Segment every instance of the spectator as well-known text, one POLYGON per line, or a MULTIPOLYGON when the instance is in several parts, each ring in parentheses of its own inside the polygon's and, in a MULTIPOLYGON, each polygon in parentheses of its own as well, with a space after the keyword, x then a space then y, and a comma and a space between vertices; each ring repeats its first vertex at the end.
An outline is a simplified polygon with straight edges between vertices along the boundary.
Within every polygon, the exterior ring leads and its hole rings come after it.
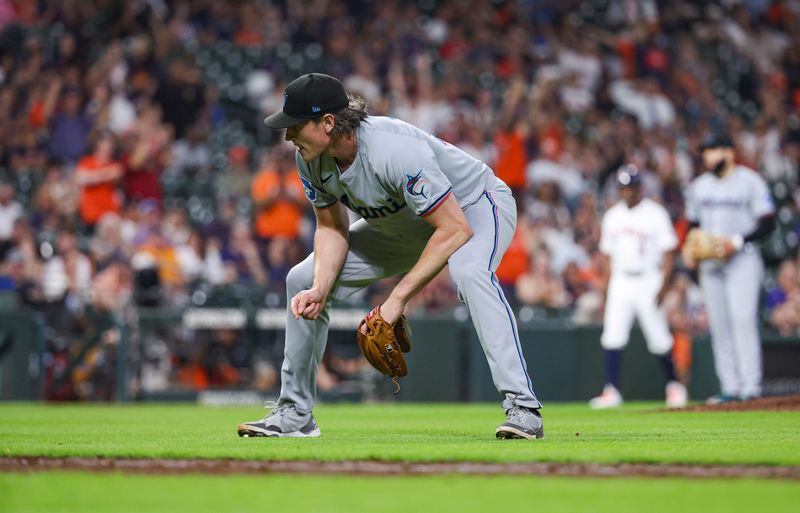
POLYGON ((545 248, 539 248, 533 252, 530 272, 524 274, 516 281, 516 296, 523 304, 553 308, 561 308, 567 306, 569 299, 561 279, 551 271, 549 256, 545 248))
POLYGON ((308 207, 303 188, 294 164, 293 155, 287 155, 277 159, 271 152, 263 152, 261 159, 261 170, 254 176, 251 188, 251 196, 255 213, 255 235, 259 240, 267 241, 276 237, 295 239, 301 235, 301 222, 304 212, 308 207))
POLYGON ((231 199, 246 198, 249 192, 252 179, 250 164, 250 152, 246 145, 240 144, 229 147, 228 154, 228 166, 224 171, 215 175, 215 192, 217 197, 221 199, 231 199))
POLYGON ((227 273, 231 282, 241 281, 258 285, 265 285, 267 278, 254 241, 251 236, 249 226, 243 222, 237 221, 232 226, 228 247, 222 253, 223 261, 226 265, 227 273))
MULTIPOLYGON (((87 113, 81 111, 82 97, 80 89, 74 85, 63 86, 61 94, 61 110, 49 118, 50 141, 49 146, 50 155, 70 166, 84 156, 87 150, 87 142, 94 122, 87 113)), ((57 96, 62 89, 61 80, 56 78, 53 83, 51 94, 57 96)))
POLYGON ((162 192, 160 180, 160 175, 168 163, 168 150, 171 138, 169 132, 161 123, 161 110, 157 105, 146 104, 141 107, 141 114, 130 130, 125 136, 126 153, 121 159, 124 166, 124 190, 127 201, 138 202, 145 199, 151 199, 160 205, 162 198, 162 192))
POLYGON ((201 281, 213 285, 220 285, 225 283, 227 278, 225 267, 222 257, 220 245, 216 239, 206 239, 199 230, 192 229, 185 242, 177 247, 177 257, 184 279, 188 283, 201 281))
POLYGON ((36 215, 44 217, 50 214, 61 217, 69 217, 76 211, 78 200, 77 190, 74 185, 65 174, 63 166, 56 162, 51 161, 47 168, 44 180, 38 189, 34 197, 33 204, 36 215))
POLYGON ((779 267, 775 286, 766 293, 765 304, 766 312, 772 324, 782 336, 787 336, 797 333, 800 328, 800 285, 798 281, 798 272, 797 265, 794 260, 784 260, 779 267))
MULTIPOLYGON (((516 198, 524 200, 524 193, 527 185, 525 170, 528 158, 526 140, 531 132, 525 116, 520 116, 519 107, 525 92, 525 81, 517 75, 513 80, 504 97, 503 106, 493 140, 496 156, 492 166, 495 174, 511 188, 516 198)), ((519 207, 523 207, 523 201, 518 201, 519 207)))
POLYGON ((184 58, 178 58, 170 63, 167 69, 167 78, 160 83, 154 97, 161 107, 165 122, 173 127, 175 137, 179 139, 184 137, 189 127, 196 122, 205 102, 204 92, 200 82, 200 74, 197 68, 188 60, 184 58))
POLYGON ((98 136, 94 144, 93 152, 78 161, 75 174, 75 181, 80 190, 79 208, 81 219, 87 227, 93 228, 103 215, 110 212, 119 213, 122 204, 119 192, 116 185, 123 175, 123 169, 120 163, 115 159, 115 138, 111 132, 102 132, 98 136))
POLYGON ((200 174, 205 174, 210 170, 211 160, 211 156, 206 143, 207 135, 209 128, 202 124, 196 124, 189 128, 185 137, 176 141, 173 146, 172 151, 172 159, 168 170, 171 175, 180 177, 185 176, 191 177, 200 174))
POLYGON ((24 211, 22 206, 17 202, 13 198, 14 191, 10 184, 0 182, 0 260, 1 262, 13 245, 12 238, 15 223, 23 216, 24 211))
POLYGON ((674 124, 676 117, 675 109, 671 101, 664 95, 655 79, 646 79, 637 83, 625 80, 618 80, 611 84, 609 90, 609 95, 620 109, 635 116, 642 129, 647 130, 658 128, 669 128, 674 124))

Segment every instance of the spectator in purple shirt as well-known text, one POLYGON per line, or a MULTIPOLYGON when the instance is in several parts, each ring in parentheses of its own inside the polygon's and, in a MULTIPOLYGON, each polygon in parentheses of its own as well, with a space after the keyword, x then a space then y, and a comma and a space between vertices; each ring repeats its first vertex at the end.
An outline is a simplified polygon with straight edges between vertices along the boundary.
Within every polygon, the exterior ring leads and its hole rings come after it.
POLYGON ((81 111, 82 100, 80 90, 72 87, 66 87, 62 94, 62 107, 61 111, 53 115, 50 120, 50 134, 49 151, 51 156, 66 163, 74 163, 88 151, 88 136, 92 128, 93 120, 89 115, 81 111))

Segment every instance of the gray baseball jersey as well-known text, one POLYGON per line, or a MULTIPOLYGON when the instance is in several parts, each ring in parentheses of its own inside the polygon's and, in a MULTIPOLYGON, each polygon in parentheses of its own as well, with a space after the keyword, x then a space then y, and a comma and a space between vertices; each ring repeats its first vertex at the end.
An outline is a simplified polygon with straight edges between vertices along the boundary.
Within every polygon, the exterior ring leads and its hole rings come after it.
POLYGON ((743 166, 736 166, 727 177, 721 178, 709 172, 698 177, 691 183, 687 194, 685 215, 688 220, 699 224, 702 229, 712 234, 729 237, 735 235, 746 235, 755 229, 760 218, 774 212, 774 205, 767 185, 763 178, 754 171, 743 166))
POLYGON ((498 180, 487 165, 473 158, 461 150, 401 120, 384 117, 369 116, 356 131, 357 155, 351 166, 345 170, 339 170, 335 161, 331 157, 322 156, 308 163, 297 156, 298 169, 308 198, 315 207, 325 207, 339 201, 385 233, 398 234, 426 230, 430 227, 423 217, 431 213, 452 193, 463 210, 477 202, 485 190, 491 190, 498 180))
MULTIPOLYGON (((349 169, 340 170, 333 159, 323 156, 308 162, 297 159, 298 168, 308 199, 319 209, 340 201, 363 218, 350 225, 349 249, 331 296, 332 300, 340 299, 378 280, 408 271, 418 260, 433 230, 423 218, 433 212, 451 195, 458 201, 473 231, 473 237, 448 259, 450 275, 457 287, 459 296, 467 305, 487 359, 495 386, 504 397, 503 406, 507 409, 515 405, 537 408, 541 406, 533 391, 523 355, 515 318, 494 273, 514 233, 516 222, 516 205, 510 190, 486 165, 458 149, 401 120, 369 116, 356 131, 357 156, 349 169)), ((292 402, 300 413, 310 412, 316 400, 316 372, 327 342, 328 318, 327 309, 314 321, 299 319, 287 312, 285 359, 282 366, 280 402, 292 402)), ((287 277, 287 300, 313 284, 313 254, 292 269, 287 277)))
MULTIPOLYGON (((756 396, 760 394, 761 378, 761 357, 758 327, 758 301, 763 274, 763 263, 757 248, 748 243, 727 262, 711 260, 702 262, 700 266, 700 281, 709 320, 716 369, 722 393, 731 396, 756 396)), ((730 237, 734 235, 747 235, 757 228, 759 219, 774 212, 773 202, 766 181, 754 171, 743 166, 736 166, 727 176, 720 178, 709 172, 698 177, 690 185, 686 195, 686 216, 689 221, 698 223, 700 228, 712 234, 730 237)))

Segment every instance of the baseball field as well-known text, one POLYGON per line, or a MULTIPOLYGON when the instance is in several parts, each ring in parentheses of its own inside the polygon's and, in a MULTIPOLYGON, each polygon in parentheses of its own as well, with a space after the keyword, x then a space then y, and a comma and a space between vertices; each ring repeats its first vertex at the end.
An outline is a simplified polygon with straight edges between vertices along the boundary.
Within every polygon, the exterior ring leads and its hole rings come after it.
POLYGON ((235 435, 238 422, 259 418, 259 408, 176 405, 61 405, 0 403, 0 508, 1 512, 268 511, 306 512, 521 511, 683 512, 688 511, 796 511, 800 500, 800 411, 680 412, 663 411, 660 404, 637 403, 612 411, 592 411, 583 404, 548 404, 544 410, 545 438, 536 442, 494 440, 493 429, 504 418, 498 405, 321 405, 314 412, 323 433, 320 439, 242 439, 235 435))

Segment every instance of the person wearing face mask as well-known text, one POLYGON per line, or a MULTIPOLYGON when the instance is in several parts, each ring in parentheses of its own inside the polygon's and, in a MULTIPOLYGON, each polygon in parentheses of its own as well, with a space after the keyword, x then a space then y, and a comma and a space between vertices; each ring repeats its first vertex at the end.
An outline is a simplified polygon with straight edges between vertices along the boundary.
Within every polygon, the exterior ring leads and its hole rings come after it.
POLYGON ((760 397, 762 372, 760 340, 758 326, 758 303, 764 268, 760 253, 753 243, 768 236, 774 227, 774 204, 767 183, 756 171, 736 163, 733 140, 726 132, 707 135, 699 149, 703 166, 707 171, 693 180, 686 191, 685 216, 691 225, 723 241, 717 248, 715 257, 696 262, 684 254, 684 262, 690 269, 697 268, 709 322, 716 372, 720 386, 720 393, 707 400, 711 404, 760 397))

